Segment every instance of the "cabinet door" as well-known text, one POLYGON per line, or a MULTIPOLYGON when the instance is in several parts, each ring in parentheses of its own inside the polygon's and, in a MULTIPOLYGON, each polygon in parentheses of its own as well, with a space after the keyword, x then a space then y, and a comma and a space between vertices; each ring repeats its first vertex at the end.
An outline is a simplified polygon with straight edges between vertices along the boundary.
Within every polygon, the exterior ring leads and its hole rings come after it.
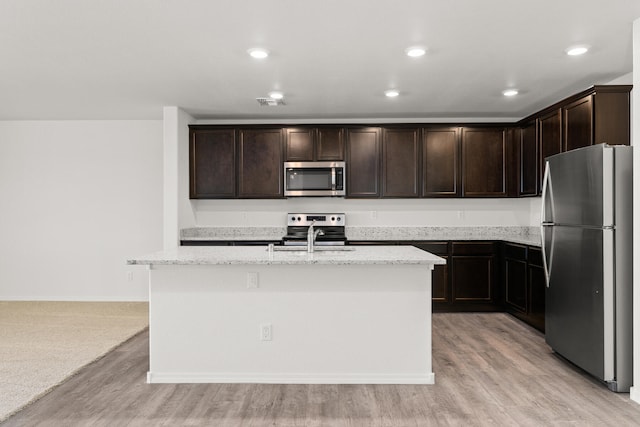
POLYGON ((382 151, 383 149, 382 162, 383 171, 382 178, 382 197, 418 197, 419 193, 419 157, 418 129, 383 129, 383 136, 382 151))
POLYGON ((446 129, 424 129, 422 143, 422 160, 423 175, 422 197, 456 197, 461 195, 460 176, 460 128, 448 128, 446 129))
POLYGON ((235 196, 236 178, 236 165, 235 161, 236 143, 234 129, 218 129, 214 130, 190 130, 190 199, 209 198, 231 198, 235 196))
POLYGON ((534 327, 544 332, 545 328, 545 298, 546 280, 543 266, 542 265, 542 257, 541 250, 537 248, 529 248, 528 281, 528 313, 529 311, 528 322, 534 327))
POLYGON ((439 255, 447 261, 447 264, 441 265, 435 265, 432 275, 432 301, 438 303, 447 303, 450 301, 448 279, 449 274, 448 267, 449 257, 444 255, 439 255))
POLYGON ((381 192, 379 183, 380 171, 380 151, 381 146, 380 139, 380 128, 361 128, 357 129, 347 129, 347 197, 379 197, 381 192))
POLYGON ((238 197, 251 198, 279 198, 283 196, 283 161, 282 136, 281 129, 248 129, 239 131, 238 193, 238 197))
POLYGON ((562 113, 560 108, 550 113, 540 117, 539 120, 539 132, 540 160, 540 164, 538 172, 538 187, 541 191, 542 185, 542 181, 545 165, 546 157, 562 152, 562 113))
POLYGON ((520 152, 519 167, 519 196, 534 196, 538 194, 538 171, 539 165, 538 152, 537 121, 534 120, 521 129, 519 152, 520 152))
POLYGON ((494 284, 493 273, 494 255, 478 255, 460 256, 454 255, 452 258, 452 293, 453 303, 494 303, 493 285, 494 284))
POLYGON ((622 144, 625 145, 630 145, 630 86, 607 86, 605 87, 597 87, 593 105, 594 111, 594 144, 605 143, 612 145, 622 144))
POLYGON ((495 275, 495 244, 491 242, 452 242, 451 271, 452 306, 457 310, 489 310, 494 311, 502 308, 498 305, 499 295, 498 282, 495 275))
POLYGON ((314 161, 314 129, 310 128, 285 128, 286 156, 287 161, 314 161))
POLYGON ((506 197, 507 193, 506 184, 506 142, 504 129, 488 128, 479 129, 469 128, 462 128, 462 180, 463 184, 462 191, 464 197, 506 197))
POLYGON ((316 149, 316 159, 320 161, 340 161, 344 160, 344 128, 323 127, 317 128, 316 149))
POLYGON ((593 95, 589 95, 563 107, 563 113, 565 136, 564 150, 569 151, 578 148, 588 146, 593 144, 593 95))
POLYGON ((504 277, 505 282, 504 293, 505 302, 508 311, 515 311, 521 313, 527 313, 527 248, 524 246, 509 244, 505 244, 504 277))
POLYGON ((435 265, 432 274, 432 298, 434 311, 446 311, 450 308, 448 306, 451 300, 450 296, 451 294, 449 283, 449 242, 412 242, 411 244, 416 247, 425 251, 432 253, 445 259, 447 263, 443 265, 435 265))

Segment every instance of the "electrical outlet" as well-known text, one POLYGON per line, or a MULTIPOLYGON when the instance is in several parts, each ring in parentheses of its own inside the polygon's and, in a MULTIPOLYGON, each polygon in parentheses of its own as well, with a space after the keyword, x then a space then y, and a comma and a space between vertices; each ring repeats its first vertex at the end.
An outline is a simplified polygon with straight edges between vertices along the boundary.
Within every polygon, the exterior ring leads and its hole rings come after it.
POLYGON ((258 273, 256 272, 248 272, 247 275, 247 288, 258 288, 258 282, 259 284, 258 277, 258 273))
POLYGON ((128 271, 127 274, 127 280, 129 281, 133 281, 133 273, 132 271, 128 271))
POLYGON ((378 215, 377 211, 372 211, 370 212, 371 218, 372 219, 377 219, 378 215))
POLYGON ((271 341, 272 339, 272 326, 270 323, 260 324, 260 340, 263 341, 271 341))

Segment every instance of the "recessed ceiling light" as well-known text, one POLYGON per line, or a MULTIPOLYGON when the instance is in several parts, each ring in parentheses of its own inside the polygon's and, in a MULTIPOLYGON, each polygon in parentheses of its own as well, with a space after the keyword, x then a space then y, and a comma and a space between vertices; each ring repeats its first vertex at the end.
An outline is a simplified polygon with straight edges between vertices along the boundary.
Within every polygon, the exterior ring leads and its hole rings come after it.
POLYGON ((574 46, 566 49, 565 51, 567 55, 573 56, 577 56, 585 54, 589 49, 589 47, 587 46, 582 45, 580 46, 574 46))
POLYGON ((390 97, 396 97, 400 94, 399 93, 397 90, 393 89, 391 90, 387 90, 384 92, 385 96, 390 97))
POLYGON ((410 57, 420 57, 426 54, 426 48, 419 46, 414 46, 406 49, 405 50, 406 55, 410 57))
POLYGON ((251 57, 258 59, 263 59, 269 56, 269 51, 265 49, 259 48, 252 48, 247 51, 251 57))
POLYGON ((511 97, 516 95, 519 93, 518 90, 514 89, 507 89, 502 92, 503 95, 507 97, 511 97))
POLYGON ((283 93, 275 91, 273 91, 268 94, 270 98, 278 100, 283 98, 283 93))

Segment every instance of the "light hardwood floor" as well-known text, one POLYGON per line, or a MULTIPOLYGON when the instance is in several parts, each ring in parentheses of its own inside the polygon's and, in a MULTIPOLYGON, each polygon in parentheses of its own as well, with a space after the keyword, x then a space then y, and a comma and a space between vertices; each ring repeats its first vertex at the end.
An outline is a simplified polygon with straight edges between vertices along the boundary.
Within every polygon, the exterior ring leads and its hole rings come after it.
POLYGON ((144 383, 148 366, 148 333, 140 334, 102 359, 90 365, 47 395, 7 420, 2 426, 259 426, 604 426, 640 426, 640 405, 630 401, 628 394, 613 393, 554 354, 544 342, 543 335, 504 313, 438 313, 433 315, 433 358, 436 384, 428 386, 382 385, 335 385, 191 384, 169 385, 144 383))

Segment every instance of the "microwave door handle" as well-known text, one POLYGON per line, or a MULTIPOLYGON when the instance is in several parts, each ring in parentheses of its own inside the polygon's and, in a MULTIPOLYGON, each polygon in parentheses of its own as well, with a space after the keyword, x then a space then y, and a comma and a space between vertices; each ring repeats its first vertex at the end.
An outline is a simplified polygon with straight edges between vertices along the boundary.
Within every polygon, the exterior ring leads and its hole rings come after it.
POLYGON ((331 168, 331 182, 332 190, 335 191, 336 189, 336 170, 335 168, 331 168))

